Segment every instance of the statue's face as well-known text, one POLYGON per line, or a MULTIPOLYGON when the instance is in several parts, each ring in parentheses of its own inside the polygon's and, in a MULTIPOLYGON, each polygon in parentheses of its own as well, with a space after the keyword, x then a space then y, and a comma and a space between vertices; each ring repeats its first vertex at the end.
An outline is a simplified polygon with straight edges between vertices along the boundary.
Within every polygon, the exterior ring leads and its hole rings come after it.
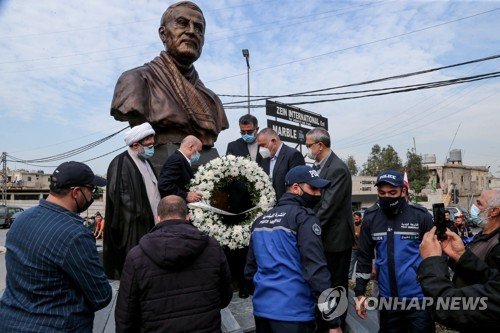
POLYGON ((203 17, 201 13, 188 7, 181 6, 173 9, 169 15, 165 25, 159 28, 160 37, 166 47, 167 52, 175 59, 182 64, 191 64, 198 59, 201 54, 204 41, 205 26, 203 17))

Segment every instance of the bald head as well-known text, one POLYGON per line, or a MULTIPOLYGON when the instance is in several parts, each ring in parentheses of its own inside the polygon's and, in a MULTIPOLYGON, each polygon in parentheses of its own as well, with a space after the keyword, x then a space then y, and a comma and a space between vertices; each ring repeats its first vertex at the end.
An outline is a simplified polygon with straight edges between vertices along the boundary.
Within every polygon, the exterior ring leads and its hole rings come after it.
POLYGON ((279 137, 276 131, 275 131, 271 128, 263 128, 258 134, 258 136, 262 136, 267 138, 265 139, 270 139, 275 138, 279 140, 279 137))
POLYGON ((192 135, 189 135, 184 138, 181 143, 180 146, 179 150, 188 158, 194 156, 197 152, 201 152, 202 148, 202 142, 196 137, 192 135))
POLYGON ((257 136, 257 140, 259 147, 266 148, 269 150, 270 157, 274 157, 280 147, 281 147, 282 143, 277 132, 270 128, 264 128, 259 132, 257 136))
POLYGON ((188 210, 186 203, 184 199, 178 196, 174 195, 170 195, 165 197, 159 202, 157 210, 157 214, 158 214, 157 218, 158 222, 167 220, 180 219, 187 220, 188 210))

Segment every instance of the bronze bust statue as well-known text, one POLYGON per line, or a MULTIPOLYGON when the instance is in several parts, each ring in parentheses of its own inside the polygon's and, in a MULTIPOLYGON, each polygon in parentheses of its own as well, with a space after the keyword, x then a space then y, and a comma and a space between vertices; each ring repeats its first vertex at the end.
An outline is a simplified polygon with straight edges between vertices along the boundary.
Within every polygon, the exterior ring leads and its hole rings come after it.
POLYGON ((194 3, 187 1, 183 1, 171 5, 162 16, 159 35, 166 48, 158 57, 142 66, 124 72, 117 81, 111 107, 111 114, 116 120, 127 121, 133 126, 146 122, 150 123, 156 132, 156 141, 159 146, 169 143, 179 143, 188 135, 193 135, 200 139, 206 148, 212 147, 220 132, 229 127, 228 121, 221 102, 217 95, 209 89, 205 87, 199 78, 193 64, 200 56, 204 42, 205 20, 201 9, 194 3))

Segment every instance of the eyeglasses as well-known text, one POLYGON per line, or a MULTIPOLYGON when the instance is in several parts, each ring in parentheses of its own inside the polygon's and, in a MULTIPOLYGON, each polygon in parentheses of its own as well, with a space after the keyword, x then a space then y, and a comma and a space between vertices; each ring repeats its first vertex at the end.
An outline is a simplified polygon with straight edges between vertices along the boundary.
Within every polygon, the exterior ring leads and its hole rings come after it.
POLYGON ((254 133, 255 131, 255 129, 251 130, 243 131, 240 131, 241 136, 242 135, 246 135, 245 134, 249 135, 254 133))
POLYGON ((321 142, 314 142, 314 143, 307 145, 306 143, 306 148, 310 149, 313 145, 320 143, 321 142))

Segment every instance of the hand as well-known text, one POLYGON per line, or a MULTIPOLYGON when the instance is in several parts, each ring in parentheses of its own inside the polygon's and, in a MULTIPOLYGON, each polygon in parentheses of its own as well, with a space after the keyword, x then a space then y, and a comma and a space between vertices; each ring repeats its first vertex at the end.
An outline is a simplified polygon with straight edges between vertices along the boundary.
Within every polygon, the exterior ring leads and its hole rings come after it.
POLYGON ((446 255, 447 255, 456 262, 458 261, 461 256, 465 251, 465 248, 462 239, 455 233, 447 229, 446 231, 447 239, 441 242, 442 248, 446 255))
POLYGON ((202 198, 202 196, 200 192, 192 191, 187 194, 186 201, 189 202, 196 202, 201 200, 202 198))
POLYGON ((441 256, 442 254, 442 250, 440 242, 438 240, 436 234, 435 236, 436 227, 434 227, 426 233, 425 234, 422 241, 420 245, 420 254, 423 259, 425 259, 432 256, 441 256))
POLYGON ((374 264, 372 264, 371 276, 371 280, 377 281, 377 274, 376 265, 374 264))
POLYGON ((359 295, 361 296, 357 296, 357 299, 355 303, 356 308, 356 312, 357 314, 361 319, 365 319, 366 317, 366 298, 367 297, 359 295))
POLYGON ((342 333, 342 331, 341 327, 336 327, 338 328, 331 328, 329 329, 329 333, 342 333))

